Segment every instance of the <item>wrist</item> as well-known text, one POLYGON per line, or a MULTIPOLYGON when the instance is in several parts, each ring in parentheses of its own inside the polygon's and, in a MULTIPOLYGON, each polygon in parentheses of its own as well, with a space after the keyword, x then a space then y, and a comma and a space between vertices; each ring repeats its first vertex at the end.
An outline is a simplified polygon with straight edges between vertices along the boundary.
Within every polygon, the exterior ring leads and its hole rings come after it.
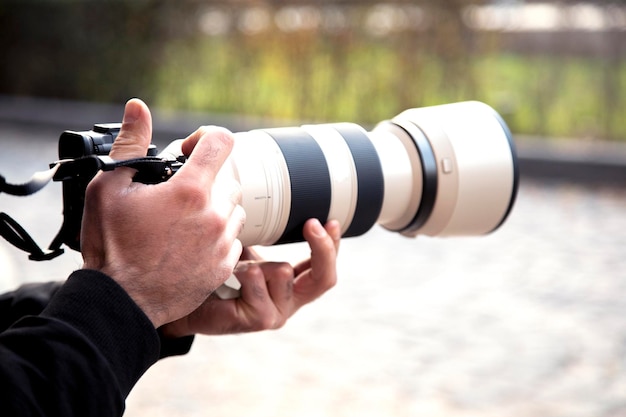
POLYGON ((129 269, 124 270, 120 268, 115 268, 105 265, 101 262, 91 262, 85 259, 82 269, 97 271, 109 277, 119 285, 143 312, 152 323, 155 329, 167 322, 166 316, 166 312, 163 307, 152 302, 145 296, 145 292, 133 285, 141 280, 137 279, 138 273, 129 272, 129 269))

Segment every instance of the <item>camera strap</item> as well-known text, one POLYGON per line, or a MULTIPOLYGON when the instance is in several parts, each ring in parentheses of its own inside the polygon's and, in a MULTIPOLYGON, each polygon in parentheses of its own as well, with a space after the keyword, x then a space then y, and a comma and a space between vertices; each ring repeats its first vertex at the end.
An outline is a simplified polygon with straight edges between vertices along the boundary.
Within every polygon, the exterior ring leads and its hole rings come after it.
MULTIPOLYGON (((3 212, 0 215, 0 235, 14 246, 30 254, 29 259, 37 261, 53 259, 64 252, 60 247, 52 248, 48 251, 43 251, 21 225, 7 214, 3 212)), ((35 193, 47 185, 53 178, 60 165, 58 162, 52 166, 49 170, 36 172, 28 182, 20 184, 12 184, 7 182, 4 176, 0 175, 0 193, 4 193, 16 196, 27 196, 35 193)))
MULTIPOLYGON (((172 162, 155 157, 146 157, 120 161, 115 161, 108 157, 88 156, 72 160, 63 160, 52 164, 49 170, 37 172, 26 183, 18 184, 12 184, 7 182, 4 176, 0 175, 0 192, 16 196, 27 196, 36 193, 48 184, 51 180, 64 181, 77 176, 90 179, 100 170, 109 171, 119 167, 129 167, 138 170, 134 180, 148 184, 166 181, 176 169, 172 162)), ((43 250, 20 224, 3 211, 0 215, 0 235, 15 247, 28 253, 30 260, 37 261, 50 260, 64 253, 61 245, 66 242, 69 234, 77 234, 75 230, 64 223, 60 231, 47 250, 43 250), (64 230, 68 228, 73 230, 64 230)))
POLYGON ((53 178, 61 163, 55 163, 49 170, 37 172, 34 174, 28 182, 21 184, 12 184, 7 182, 4 176, 0 175, 0 193, 4 192, 4 193, 16 196, 27 196, 35 193, 48 184, 53 178))
POLYGON ((6 239, 10 243, 14 246, 28 253, 30 260, 37 261, 50 260, 64 253, 64 250, 58 247, 56 248, 51 248, 47 251, 42 250, 22 226, 7 214, 3 212, 0 215, 0 235, 6 239))
POLYGON ((4 176, 0 175, 0 192, 15 196, 26 196, 34 194, 46 186, 51 180, 62 181, 68 176, 77 175, 92 177, 100 170, 109 171, 119 167, 129 167, 138 170, 135 181, 147 183, 156 183, 166 181, 174 172, 172 162, 156 157, 143 157, 120 161, 116 161, 104 156, 88 156, 82 158, 63 160, 51 164, 50 169, 34 173, 28 182, 20 184, 12 184, 7 182, 4 176))

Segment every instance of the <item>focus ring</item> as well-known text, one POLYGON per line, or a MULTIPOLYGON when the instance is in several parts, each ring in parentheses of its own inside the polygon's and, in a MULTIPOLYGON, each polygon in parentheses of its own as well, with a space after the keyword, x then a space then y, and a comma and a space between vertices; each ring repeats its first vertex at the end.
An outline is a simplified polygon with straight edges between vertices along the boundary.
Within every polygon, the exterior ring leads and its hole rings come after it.
POLYGON ((380 161, 376 149, 367 135, 359 126, 345 123, 347 124, 335 124, 331 126, 339 132, 348 146, 352 155, 355 166, 357 181, 357 201, 353 218, 351 223, 343 236, 349 237, 362 235, 370 229, 377 221, 382 208, 384 196, 384 178, 380 161))
POLYGON ((278 128, 262 130, 272 137, 278 145, 286 162, 289 174, 291 193, 291 202, 288 222, 282 235, 275 244, 304 241, 302 230, 305 222, 312 217, 318 219, 323 223, 327 220, 331 201, 331 187, 329 171, 323 152, 316 141, 301 128, 278 128))

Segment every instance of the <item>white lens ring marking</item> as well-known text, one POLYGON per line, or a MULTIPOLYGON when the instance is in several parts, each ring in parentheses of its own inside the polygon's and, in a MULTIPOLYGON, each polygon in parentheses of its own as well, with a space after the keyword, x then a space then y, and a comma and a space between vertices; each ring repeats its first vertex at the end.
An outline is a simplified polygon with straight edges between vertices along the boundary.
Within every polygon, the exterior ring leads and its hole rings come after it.
POLYGON ((301 127, 310 134, 320 147, 327 162, 331 180, 331 203, 328 218, 339 221, 343 235, 351 224, 355 211, 358 197, 357 192, 357 183, 356 170, 351 151, 344 139, 338 131, 333 128, 331 124, 324 124, 320 125, 305 125, 301 127))

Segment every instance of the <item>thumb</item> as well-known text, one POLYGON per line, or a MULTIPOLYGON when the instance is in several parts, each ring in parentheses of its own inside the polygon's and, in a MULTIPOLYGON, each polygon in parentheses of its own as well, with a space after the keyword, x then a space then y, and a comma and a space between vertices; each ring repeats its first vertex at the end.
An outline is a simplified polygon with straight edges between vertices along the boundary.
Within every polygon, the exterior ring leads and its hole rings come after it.
POLYGON ((126 103, 122 126, 120 131, 112 146, 109 156, 115 160, 124 160, 146 156, 147 151, 151 141, 152 133, 152 121, 150 112, 146 104, 142 101, 136 98, 130 100, 126 103))

